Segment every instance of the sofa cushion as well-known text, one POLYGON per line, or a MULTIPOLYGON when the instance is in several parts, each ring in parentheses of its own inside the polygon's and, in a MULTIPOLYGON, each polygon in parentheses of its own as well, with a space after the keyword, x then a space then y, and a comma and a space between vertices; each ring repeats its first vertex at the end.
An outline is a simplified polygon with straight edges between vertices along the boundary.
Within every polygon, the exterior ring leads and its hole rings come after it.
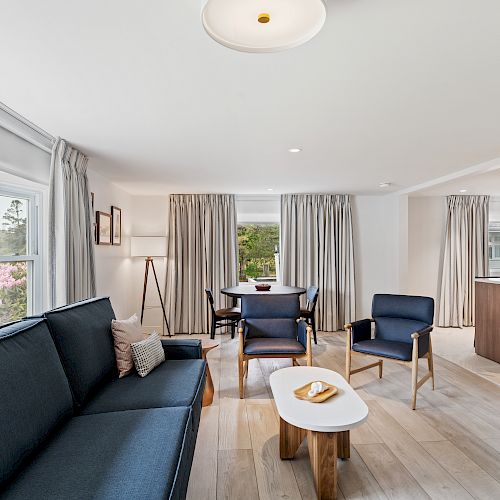
POLYGON ((41 319, 31 319, 8 325, 0 329, 0 487, 33 452, 45 441, 54 429, 72 415, 72 400, 69 385, 45 320, 41 319))
POLYGON ((150 373, 147 377, 142 378, 136 373, 120 379, 116 378, 104 385, 96 395, 83 409, 83 414, 89 414, 136 409, 181 406, 192 406, 199 391, 203 390, 205 367, 205 360, 188 359, 186 360, 167 360, 150 373))
POLYGON ((111 326, 111 321, 116 318, 108 298, 99 298, 79 302, 50 311, 45 313, 51 333, 59 353, 67 376, 69 380, 76 406, 81 407, 90 395, 104 382, 117 374, 116 361, 111 326))
POLYGON ((189 408, 175 408, 140 410, 119 412, 75 417, 62 429, 6 489, 2 498, 11 499, 50 500, 146 499, 185 498, 187 481, 178 480, 191 465, 193 447, 189 443, 189 408))

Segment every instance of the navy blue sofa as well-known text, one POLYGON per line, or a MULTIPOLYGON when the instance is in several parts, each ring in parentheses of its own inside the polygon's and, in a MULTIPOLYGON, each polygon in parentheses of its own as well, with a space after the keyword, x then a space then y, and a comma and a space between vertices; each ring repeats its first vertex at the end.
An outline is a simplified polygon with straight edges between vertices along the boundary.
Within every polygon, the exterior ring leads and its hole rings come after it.
POLYGON ((0 328, 0 497, 7 499, 185 499, 199 423, 205 379, 205 361, 201 359, 201 342, 197 340, 162 340, 167 360, 143 379, 136 374, 118 379, 111 329, 114 313, 108 298, 97 298, 81 302, 47 312, 41 317, 23 320, 0 328))

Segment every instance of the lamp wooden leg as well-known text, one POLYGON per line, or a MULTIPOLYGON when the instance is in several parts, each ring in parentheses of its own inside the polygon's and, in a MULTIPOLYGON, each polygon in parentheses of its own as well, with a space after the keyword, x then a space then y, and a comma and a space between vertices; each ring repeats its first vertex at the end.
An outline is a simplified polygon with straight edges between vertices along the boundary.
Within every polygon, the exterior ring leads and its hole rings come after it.
POLYGON ((434 391, 435 387, 435 381, 434 372, 433 359, 432 344, 431 339, 429 334, 429 345, 427 357, 428 359, 428 367, 430 374, 431 372, 432 384, 432 388, 434 391))
POLYGON ((144 313, 145 305, 145 301, 147 289, 148 277, 150 260, 146 257, 145 264, 145 272, 144 276, 143 293, 142 298, 141 315, 141 319, 140 321, 142 326, 144 313))
POLYGON ((418 339, 415 338, 413 341, 412 362, 412 395, 411 406, 414 411, 416 408, 416 403, 418 384, 418 339))

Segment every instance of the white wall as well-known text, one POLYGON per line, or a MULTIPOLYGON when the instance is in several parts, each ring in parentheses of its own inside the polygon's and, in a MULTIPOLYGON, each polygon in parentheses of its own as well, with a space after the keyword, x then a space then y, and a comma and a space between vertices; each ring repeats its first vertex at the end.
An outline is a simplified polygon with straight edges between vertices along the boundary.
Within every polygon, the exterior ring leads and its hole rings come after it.
MULTIPOLYGON (((131 222, 131 236, 166 236, 168 231, 169 197, 165 196, 136 196, 132 197, 130 218, 131 222)), ((162 327, 162 314, 154 277, 150 272, 148 279, 148 286, 146 298, 146 305, 155 307, 145 310, 143 326, 147 332, 155 329, 159 332, 162 327)), ((130 309, 139 315, 141 306, 144 278, 145 261, 141 258, 133 258, 131 264, 131 270, 129 278, 130 309)), ((160 258, 155 258, 154 263, 162 296, 164 298, 166 270, 166 259, 160 258)))
POLYGON ((399 264, 400 202, 399 198, 392 196, 355 196, 353 200, 353 218, 355 249, 356 298, 357 308, 356 319, 360 319, 371 315, 371 303, 374 293, 397 293, 399 289, 399 281, 400 273, 399 264))
POLYGON ((118 318, 128 318, 134 311, 131 301, 130 285, 131 281, 132 260, 130 256, 130 239, 132 224, 132 196, 93 170, 90 159, 88 174, 90 190, 94 193, 94 209, 110 213, 112 205, 122 209, 122 244, 118 246, 95 245, 96 275, 97 296, 110 296, 115 313, 118 318))
POLYGON ((436 299, 438 291, 438 283, 440 271, 441 259, 446 220, 446 198, 442 196, 430 196, 409 198, 408 221, 408 294, 429 296, 436 299))

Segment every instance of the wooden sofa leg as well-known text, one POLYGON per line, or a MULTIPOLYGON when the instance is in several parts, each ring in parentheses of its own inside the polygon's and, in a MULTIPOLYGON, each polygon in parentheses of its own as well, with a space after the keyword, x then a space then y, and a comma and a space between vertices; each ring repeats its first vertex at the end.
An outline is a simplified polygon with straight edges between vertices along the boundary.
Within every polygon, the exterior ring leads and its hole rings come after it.
POLYGON ((383 360, 379 360, 379 378, 381 379, 383 375, 383 360))
POLYGON ((238 359, 239 377, 239 395, 240 399, 244 399, 244 368, 243 364, 244 362, 242 356, 240 355, 238 359))

